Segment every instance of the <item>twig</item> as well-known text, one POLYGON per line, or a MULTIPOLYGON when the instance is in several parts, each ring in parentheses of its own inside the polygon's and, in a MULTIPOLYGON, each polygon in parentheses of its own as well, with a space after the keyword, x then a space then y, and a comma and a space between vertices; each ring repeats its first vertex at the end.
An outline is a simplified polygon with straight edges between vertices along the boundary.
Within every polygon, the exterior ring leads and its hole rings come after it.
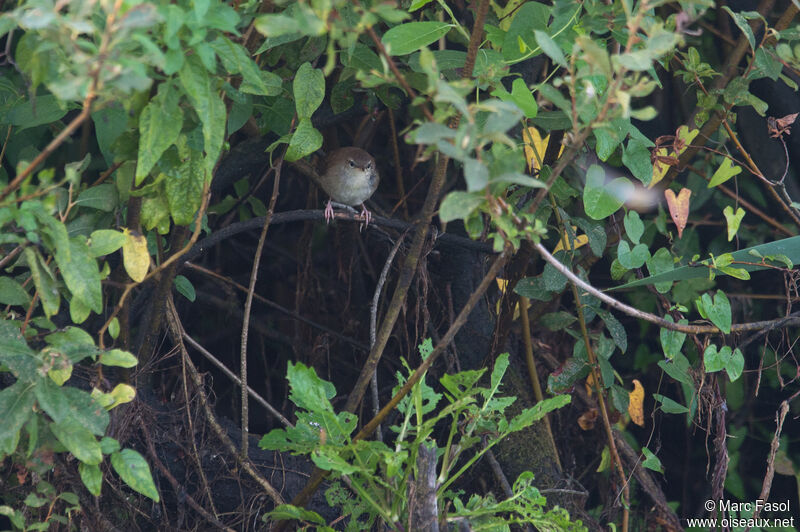
POLYGON ((242 445, 241 449, 242 457, 247 457, 249 445, 249 415, 247 369, 247 345, 252 302, 263 248, 274 211, 278 195, 283 157, 282 155, 270 171, 274 171, 273 191, 257 246, 253 262, 244 310, 243 314, 240 355, 241 417, 242 445))
MULTIPOLYGON (((377 315, 379 299, 383 289, 390 268, 395 256, 407 234, 407 232, 400 236, 388 255, 380 275, 374 293, 370 313, 370 350, 376 342, 377 315)), ((371 379, 371 390, 373 402, 373 416, 377 415, 380 407, 378 393, 377 368, 373 373, 371 379)), ((382 436, 380 426, 377 430, 378 441, 382 441, 382 436)))
POLYGON ((185 333, 181 327, 172 297, 167 299, 166 319, 168 330, 176 346, 178 346, 190 375, 194 383, 209 424, 219 439, 227 448, 231 455, 235 457, 240 466, 257 482, 277 505, 286 503, 281 495, 258 471, 247 456, 243 456, 237 450, 230 438, 217 421, 203 389, 203 383, 181 340, 185 333))
MULTIPOLYGON (((148 430, 143 421, 140 417, 139 423, 147 444, 148 454, 152 461, 162 474, 171 484, 175 493, 183 496, 191 507, 201 515, 209 522, 220 529, 232 532, 235 531, 218 520, 214 515, 212 515, 206 510, 190 495, 186 492, 186 488, 180 485, 176 479, 160 460, 158 456, 148 430)), ((213 501, 209 499, 209 501, 213 509, 213 501)), ((194 441, 194 435, 192 432, 192 438, 194 441)))
MULTIPOLYGON (((781 402, 779 410, 776 414, 776 428, 773 439, 770 446, 770 452, 767 461, 767 469, 760 494, 759 499, 763 501, 768 501, 775 470, 775 458, 780 446, 780 437, 785 419, 789 409, 788 401, 785 400, 781 402)), ((757 504, 753 516, 754 520, 758 518, 760 513, 761 507, 757 504)))
MULTIPOLYGON (((691 334, 714 334, 722 332, 717 326, 685 325, 668 321, 656 315, 641 311, 609 296, 581 279, 559 261, 555 259, 541 243, 535 243, 534 247, 544 259, 572 282, 610 306, 633 317, 653 323, 663 328, 691 334)), ((780 319, 755 322, 751 322, 731 325, 730 333, 757 330, 767 327, 773 327, 777 322, 783 325, 794 323, 795 319, 779 318, 780 319)))
MULTIPOLYGON (((238 386, 241 386, 241 380, 217 358, 200 344, 185 332, 183 332, 182 337, 184 340, 198 351, 208 360, 219 369, 238 386)), ((250 396, 267 410, 272 415, 278 419, 283 425, 289 428, 293 427, 292 423, 275 408, 271 405, 252 388, 248 386, 247 389, 250 396)))

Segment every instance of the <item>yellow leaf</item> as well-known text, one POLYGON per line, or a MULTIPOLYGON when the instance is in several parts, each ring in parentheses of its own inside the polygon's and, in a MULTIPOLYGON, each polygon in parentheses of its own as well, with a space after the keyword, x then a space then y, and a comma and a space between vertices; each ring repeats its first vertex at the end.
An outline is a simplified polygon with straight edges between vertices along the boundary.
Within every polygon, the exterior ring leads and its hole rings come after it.
MULTIPOLYGON (((663 162, 656 160, 653 165, 653 175, 651 181, 648 186, 648 188, 652 188, 659 182, 664 178, 670 167, 669 165, 663 162)), ((662 157, 666 157, 670 151, 668 149, 662 147, 657 150, 656 155, 662 157)))
POLYGON ((629 399, 628 412, 633 422, 642 427, 644 426, 644 414, 643 409, 644 393, 644 389, 639 380, 635 379, 633 380, 634 390, 629 393, 629 399))
MULTIPOLYGON (((544 156, 549 140, 549 134, 543 138, 538 130, 533 126, 523 130, 524 151, 529 171, 532 173, 541 169, 540 161, 544 156)), ((563 144, 560 149, 559 156, 563 151, 563 144)))
MULTIPOLYGON (((496 282, 501 293, 505 294, 506 289, 508 282, 507 280, 500 278, 496 278, 496 282)), ((513 320, 519 319, 519 304, 515 305, 513 320)), ((496 303, 496 312, 499 316, 502 298, 496 303)))
MULTIPOLYGON (((568 244, 566 248, 571 251, 579 248, 584 245, 588 243, 589 240, 587 235, 577 235, 573 241, 571 248, 568 244)), ((552 253, 555 253, 561 250, 566 249, 564 244, 568 242, 569 236, 566 230, 563 235, 558 244, 552 253)), ((576 226, 572 226, 573 232, 574 234, 578 228, 576 226)))
POLYGON ((135 396, 135 390, 132 386, 122 383, 116 386, 109 394, 115 400, 111 406, 107 407, 109 410, 121 404, 132 401, 135 396))
POLYGON ((144 236, 139 234, 135 234, 126 228, 124 232, 126 239, 123 245, 123 261, 125 269, 133 281, 138 282, 143 281, 147 274, 150 264, 150 256, 147 247, 147 242, 144 236))

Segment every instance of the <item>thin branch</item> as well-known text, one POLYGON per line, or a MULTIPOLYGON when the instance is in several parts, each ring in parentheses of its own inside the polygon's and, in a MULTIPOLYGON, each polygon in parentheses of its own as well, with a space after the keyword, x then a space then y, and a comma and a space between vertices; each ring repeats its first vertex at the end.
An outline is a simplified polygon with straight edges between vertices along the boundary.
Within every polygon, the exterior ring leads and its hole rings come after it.
MULTIPOLYGON (((190 336, 184 332, 182 337, 187 343, 193 347, 220 370, 239 387, 241 386, 241 380, 223 363, 216 357, 190 336)), ((252 388, 247 386, 248 393, 254 400, 265 408, 268 412, 279 420, 282 424, 288 428, 292 428, 293 424, 274 407, 270 404, 252 388)))
MULTIPOLYGON (((559 261, 555 259, 541 243, 535 243, 534 247, 544 259, 566 277, 569 281, 574 283, 590 294, 612 307, 633 317, 653 323, 663 328, 691 334, 717 334, 722 332, 718 327, 714 326, 685 325, 668 321, 656 315, 641 311, 609 296, 581 279, 559 261)), ((800 322, 800 318, 791 317, 757 322, 751 322, 731 325, 730 333, 758 330, 773 326, 777 323, 788 325, 800 322)))
POLYGON ((283 157, 281 156, 270 171, 274 171, 273 189, 268 210, 265 217, 264 224, 258 242, 253 262, 244 310, 242 323, 240 357, 241 403, 241 420, 242 442, 241 452, 243 457, 248 456, 249 438, 249 415, 247 369, 247 348, 249 325, 253 296, 255 289, 261 257, 269 226, 273 216, 278 195, 283 157))
MULTIPOLYGON (((377 319, 377 315, 380 295, 382 292, 392 263, 407 233, 400 236, 387 257, 383 268, 380 274, 374 293, 370 313, 370 350, 376 342, 377 319)), ((373 402, 373 416, 377 415, 380 408, 378 392, 377 366, 371 377, 371 390, 373 402)), ((379 440, 382 441, 382 436, 380 428, 378 428, 377 435, 379 440)))

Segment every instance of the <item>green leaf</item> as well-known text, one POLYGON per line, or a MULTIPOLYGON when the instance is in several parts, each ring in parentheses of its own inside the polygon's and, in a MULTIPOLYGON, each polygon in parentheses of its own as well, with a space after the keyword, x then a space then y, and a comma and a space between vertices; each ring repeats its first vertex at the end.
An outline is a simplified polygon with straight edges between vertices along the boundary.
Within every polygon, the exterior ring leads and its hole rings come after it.
POLYGON ((133 367, 138 364, 138 360, 132 353, 119 349, 114 349, 101 353, 99 360, 100 363, 106 366, 113 366, 127 368, 133 367))
MULTIPOLYGON (((671 360, 681 353, 681 350, 687 334, 670 329, 664 328, 660 328, 660 339, 663 351, 666 358, 671 360)), ((665 315, 665 320, 668 321, 673 322, 672 316, 668 315, 665 315)), ((684 325, 688 324, 688 320, 682 319, 678 322, 684 325)))
POLYGON ((518 415, 509 421, 508 428, 508 432, 513 432, 521 430, 529 426, 534 422, 542 418, 548 413, 564 406, 570 403, 572 398, 570 394, 564 394, 553 397, 544 399, 532 407, 524 410, 518 415))
POLYGON ((117 208, 118 202, 118 196, 115 184, 105 183, 86 189, 78 195, 77 205, 81 207, 87 207, 97 209, 106 212, 112 212, 117 208))
POLYGON ((103 308, 102 299, 102 289, 98 264, 90 252, 84 237, 77 236, 69 239, 69 253, 56 249, 55 258, 68 289, 72 292, 73 296, 87 307, 99 314, 101 313, 103 308))
POLYGON ((454 25, 449 23, 429 21, 423 22, 411 22, 395 26, 387 31, 383 36, 381 40, 388 53, 395 56, 407 55, 438 40, 445 35, 454 25))
POLYGON ((736 24, 746 37, 750 46, 754 51, 756 47, 755 42, 755 37, 751 28, 744 16, 738 13, 733 12, 728 6, 722 6, 723 9, 730 14, 736 24))
POLYGON ((190 225, 194 220, 197 212, 201 205, 205 179, 205 171, 201 154, 195 150, 189 149, 179 167, 164 180, 164 190, 171 215, 176 225, 190 225))
MULTIPOLYGON (((646 262, 650 274, 653 275, 670 272, 674 270, 674 263, 672 255, 667 248, 659 248, 646 262)), ((665 281, 667 282, 655 283, 655 287, 658 292, 662 294, 669 292, 672 286, 672 281, 665 281)))
POLYGON ((528 87, 524 80, 520 78, 516 78, 512 84, 512 92, 508 93, 500 83, 491 94, 501 100, 514 103, 524 114, 526 118, 533 118, 537 116, 538 112, 538 107, 531 91, 528 87))
POLYGON ((694 384, 692 378, 688 373, 690 366, 687 358, 682 354, 678 352, 673 359, 667 360, 662 360, 658 362, 660 368, 671 377, 677 381, 691 386, 694 384))
POLYGON ((283 504, 278 506, 264 516, 275 522, 285 520, 296 520, 325 526, 326 522, 321 516, 315 512, 301 507, 294 506, 290 504, 283 504))
POLYGON ((565 311, 560 311, 544 314, 539 320, 539 324, 552 331, 562 330, 566 328, 576 321, 578 319, 572 314, 565 311))
POLYGON ((538 46, 534 31, 539 30, 544 32, 548 31, 547 24, 553 11, 553 7, 537 2, 532 1, 523 3, 521 7, 514 13, 513 18, 503 39, 502 48, 503 58, 507 61, 512 63, 536 55, 532 50, 537 50, 538 46))
POLYGON ((18 379, 14 384, 0 391, 0 410, 3 414, 3 421, 0 425, 0 456, 12 454, 16 449, 19 439, 21 430, 33 412, 35 397, 33 393, 33 385, 18 379))
POLYGON ((737 207, 736 212, 733 212, 733 208, 729 205, 724 208, 723 213, 725 217, 727 225, 727 235, 728 241, 732 241, 732 240, 738 231, 742 220, 746 213, 741 207, 737 207))
POLYGON ((206 156, 206 177, 210 176, 212 171, 221 152, 226 126, 226 110, 225 105, 213 85, 213 81, 197 56, 189 55, 179 73, 179 79, 201 121, 204 141, 204 149, 206 156))
POLYGON ((194 288, 190 280, 182 275, 177 275, 173 282, 176 290, 190 301, 194 302, 196 297, 196 293, 194 288))
POLYGON ((58 311, 60 304, 60 296, 56 281, 49 267, 39 253, 39 252, 32 247, 26 247, 23 252, 36 288, 39 294, 44 312, 47 317, 55 315, 58 311))
POLYGON ((307 61, 301 65, 296 74, 293 83, 293 91, 295 99, 295 105, 297 113, 299 119, 310 119, 313 113, 320 106, 325 94, 325 81, 322 70, 313 68, 307 61))
POLYGON ((101 496, 102 480, 102 472, 98 465, 90 465, 80 462, 78 466, 79 473, 82 481, 90 493, 96 496, 101 496))
POLYGON ((487 186, 489 178, 489 171, 485 164, 478 160, 471 158, 467 158, 464 162, 464 175, 468 191, 473 192, 481 190, 487 186))
POLYGON ((708 183, 707 188, 712 188, 727 181, 732 177, 742 172, 742 168, 738 165, 735 165, 730 158, 726 157, 717 169, 708 183))
POLYGON ((605 324, 608 331, 615 343, 623 354, 627 349, 627 335, 625 329, 622 325, 612 313, 602 308, 595 308, 595 311, 605 324))
POLYGON ((736 381, 742 374, 744 367, 744 357, 740 350, 737 347, 733 352, 729 361, 725 369, 731 381, 732 382, 736 381))
POLYGON ((689 409, 683 405, 665 396, 658 394, 653 394, 654 399, 660 403, 661 403, 661 410, 666 413, 671 414, 677 414, 688 413, 689 409))
POLYGON ((568 64, 562 50, 548 34, 540 30, 534 30, 534 35, 537 43, 544 53, 556 64, 565 68, 567 68, 568 64))
POLYGON ((637 211, 630 210, 626 215, 624 219, 624 226, 628 237, 634 244, 638 244, 644 232, 644 225, 637 211))
POLYGON ((618 243, 618 259, 620 264, 627 269, 631 269, 640 268, 646 261, 649 257, 649 251, 646 245, 642 243, 635 245, 633 249, 631 249, 627 241, 623 240, 618 243))
POLYGON ((700 300, 700 304, 705 314, 712 323, 725 333, 729 335, 732 320, 730 304, 725 294, 722 290, 718 290, 713 299, 708 293, 703 294, 700 300))
POLYGON ((312 153, 321 147, 323 139, 319 131, 314 128, 309 118, 304 118, 299 121, 298 125, 291 138, 285 157, 286 161, 293 162, 298 160, 312 153))
POLYGON ((445 197, 441 204, 439 211, 439 217, 442 222, 448 222, 457 219, 465 219, 485 201, 485 197, 481 194, 462 191, 453 191, 445 197))
POLYGON ((264 96, 276 96, 282 93, 282 81, 280 77, 273 73, 259 68, 257 64, 253 61, 244 47, 223 36, 218 36, 216 40, 210 43, 211 47, 215 50, 223 65, 230 74, 242 74, 242 82, 239 87, 240 92, 264 96))
MULTIPOLYGON (((765 257, 782 255, 794 264, 800 262, 800 235, 784 239, 754 246, 731 253, 734 261, 739 262, 753 262, 751 252, 756 252, 765 257)), ((676 269, 633 281, 612 289, 614 290, 631 288, 650 284, 685 280, 699 278, 708 278, 708 268, 711 264, 710 259, 700 262, 700 266, 684 266, 676 269)), ((750 272, 768 268, 759 264, 742 264, 741 269, 750 272)))
POLYGON ((605 172, 601 166, 594 164, 587 171, 586 182, 583 195, 584 207, 587 215, 596 220, 602 220, 614 213, 622 206, 624 199, 629 196, 633 188, 632 184, 628 179, 621 177, 615 179, 609 183, 606 183, 605 172))
POLYGON ((646 447, 642 447, 642 452, 646 458, 642 462, 642 466, 657 472, 664 473, 664 468, 661 462, 658 457, 654 454, 646 447))
POLYGON ((71 386, 60 387, 48 379, 40 381, 35 390, 35 395, 40 407, 56 422, 67 424, 71 423, 79 425, 97 436, 103 435, 109 422, 109 415, 89 393, 71 386))
POLYGON ((100 446, 94 435, 80 424, 71 418, 68 418, 59 423, 54 422, 49 425, 52 432, 56 437, 78 460, 89 465, 98 465, 102 460, 102 454, 100 446))
MULTIPOLYGON (((646 144, 638 138, 631 138, 623 149, 622 160, 625 165, 638 180, 646 186, 650 184, 653 174, 653 165, 651 159, 651 154, 646 144)), ((635 117, 641 120, 641 117, 635 117)))
POLYGON ((153 481, 149 466, 141 454, 131 449, 123 449, 122 451, 116 452, 111 454, 111 463, 114 469, 125 483, 134 490, 150 498, 156 502, 160 502, 160 497, 153 481))
POLYGON ((10 277, 0 277, 0 304, 9 305, 27 306, 30 302, 30 296, 26 290, 16 281, 10 277))
POLYGON ((555 371, 548 376, 547 385, 547 391, 552 394, 557 394, 566 392, 579 380, 585 378, 590 372, 590 367, 585 362, 574 357, 570 357, 555 371))
POLYGON ((50 94, 46 94, 30 98, 16 104, 9 109, 6 116, 7 122, 14 127, 17 132, 30 128, 59 121, 68 111, 69 107, 55 96, 50 94))
POLYGON ((95 257, 99 257, 107 255, 116 251, 122 247, 126 240, 125 234, 117 230, 105 229, 101 229, 92 232, 88 244, 91 256, 95 257))
MULTIPOLYGON (((176 142, 183 126, 183 114, 179 105, 180 93, 172 83, 164 83, 159 86, 158 94, 147 105, 142 111, 139 121, 139 145, 135 178, 136 185, 140 185, 146 176, 147 177, 166 149, 176 142)), ((199 116, 203 119, 202 110, 197 108, 199 116)))
POLYGON ((719 351, 716 345, 710 344, 704 351, 703 355, 705 370, 708 372, 716 372, 726 368, 730 360, 732 353, 730 346, 724 346, 719 351))

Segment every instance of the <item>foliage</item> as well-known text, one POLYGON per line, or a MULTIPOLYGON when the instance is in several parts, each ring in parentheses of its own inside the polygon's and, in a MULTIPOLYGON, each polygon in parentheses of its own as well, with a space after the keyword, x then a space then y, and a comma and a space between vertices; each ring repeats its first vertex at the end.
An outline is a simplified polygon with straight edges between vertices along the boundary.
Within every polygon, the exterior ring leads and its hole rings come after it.
MULTIPOLYGON (((329 490, 328 500, 342 507, 342 515, 351 515, 347 530, 370 529, 378 518, 390 527, 403 529, 410 520, 410 486, 423 474, 418 468, 417 459, 422 446, 428 447, 434 456, 442 458, 437 480, 437 507, 443 509, 453 507, 453 511, 443 511, 440 518, 449 522, 466 524, 474 529, 506 529, 511 524, 531 523, 543 529, 582 530, 581 522, 571 523, 564 509, 543 510, 546 500, 532 484, 533 474, 521 474, 513 486, 513 496, 498 502, 493 496, 465 495, 462 490, 454 491, 450 487, 488 451, 509 434, 526 428, 549 412, 570 402, 570 395, 560 395, 540 402, 508 420, 504 412, 517 398, 498 396, 501 380, 509 365, 508 354, 497 358, 488 386, 479 386, 486 370, 462 372, 443 376, 438 383, 444 389, 439 393, 423 379, 414 385, 412 392, 397 406, 403 420, 389 429, 397 435, 393 447, 381 441, 368 441, 353 438, 357 417, 346 412, 336 414, 329 400, 335 395, 334 385, 319 378, 314 370, 300 363, 290 364, 287 376, 291 389, 290 399, 298 407, 296 424, 293 428, 273 430, 262 438, 259 444, 262 448, 309 455, 318 468, 334 472, 336 479, 344 479, 356 496, 355 503, 343 494, 338 482, 329 490), (433 438, 436 428, 448 427, 442 439, 448 443, 440 447, 433 438)), ((264 519, 295 518, 328 531, 320 516, 290 505, 278 507, 264 519)), ((428 340, 419 348, 423 357, 433 349, 428 340)), ((407 379, 399 371, 397 390, 407 379)))

